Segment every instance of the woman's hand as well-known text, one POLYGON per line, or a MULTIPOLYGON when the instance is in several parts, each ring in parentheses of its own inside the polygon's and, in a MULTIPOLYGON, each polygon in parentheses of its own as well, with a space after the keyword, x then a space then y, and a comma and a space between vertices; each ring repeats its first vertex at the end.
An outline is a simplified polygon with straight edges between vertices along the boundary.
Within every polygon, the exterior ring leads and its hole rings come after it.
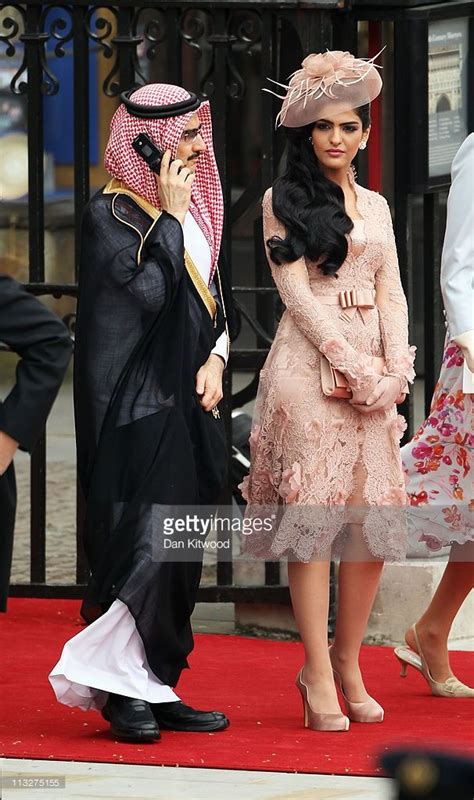
POLYGON ((196 377, 196 391, 200 398, 200 404, 205 411, 211 411, 223 397, 222 384, 222 376, 224 369, 224 362, 222 358, 215 354, 211 354, 206 362, 198 371, 196 377))
POLYGON ((183 161, 176 159, 170 163, 171 157, 171 151, 167 150, 163 156, 160 171, 160 175, 155 176, 161 205, 162 209, 175 217, 183 224, 185 216, 189 208, 191 196, 192 186, 195 176, 190 170, 183 166, 183 161))
POLYGON ((383 376, 369 395, 364 403, 355 402, 353 399, 349 401, 353 407, 362 413, 367 414, 380 411, 388 411, 397 401, 401 402, 400 383, 398 378, 391 376, 383 376))
POLYGON ((352 396, 350 400, 351 404, 357 405, 361 405, 365 404, 370 395, 373 393, 374 389, 378 382, 379 377, 375 378, 366 388, 358 390, 352 390, 352 396))

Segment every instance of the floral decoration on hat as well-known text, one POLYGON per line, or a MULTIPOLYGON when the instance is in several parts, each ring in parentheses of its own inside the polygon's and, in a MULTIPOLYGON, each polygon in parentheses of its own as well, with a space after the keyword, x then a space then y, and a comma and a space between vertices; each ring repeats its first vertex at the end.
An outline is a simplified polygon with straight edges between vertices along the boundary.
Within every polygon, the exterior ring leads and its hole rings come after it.
POLYGON ((380 93, 382 81, 377 70, 381 68, 373 63, 380 53, 370 59, 357 58, 347 51, 328 51, 308 55, 303 61, 300 69, 290 75, 288 85, 271 80, 275 84, 286 90, 286 95, 280 95, 268 89, 264 90, 283 100, 282 108, 277 117, 276 124, 291 127, 297 127, 315 120, 322 107, 330 101, 336 101, 345 108, 355 108, 370 102, 380 93))

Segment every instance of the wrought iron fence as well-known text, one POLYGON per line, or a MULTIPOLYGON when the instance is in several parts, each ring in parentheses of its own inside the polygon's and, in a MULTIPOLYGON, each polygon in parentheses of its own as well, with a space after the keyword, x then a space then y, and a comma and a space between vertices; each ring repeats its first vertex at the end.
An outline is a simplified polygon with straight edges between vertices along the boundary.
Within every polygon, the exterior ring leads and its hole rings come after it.
MULTIPOLYGON (((207 95, 211 100, 215 133, 215 148, 228 208, 226 245, 228 258, 232 264, 231 232, 271 182, 282 147, 274 133, 272 99, 263 95, 258 133, 252 137, 261 151, 261 160, 247 184, 233 191, 231 142, 242 159, 249 155, 230 129, 247 90, 246 76, 276 76, 282 68, 287 73, 308 45, 324 48, 332 43, 329 11, 337 2, 318 2, 301 9, 298 2, 260 3, 221 2, 217 4, 191 2, 90 4, 82 2, 64 3, 41 3, 33 1, 22 3, 0 4, 0 45, 3 49, 3 65, 9 61, 16 66, 8 87, 13 96, 26 97, 28 141, 28 192, 29 290, 37 295, 75 298, 82 212, 90 196, 91 52, 102 62, 101 93, 112 101, 126 88, 152 80, 178 83, 207 95), (75 270, 68 284, 51 283, 46 280, 45 260, 44 141, 45 101, 62 90, 57 66, 64 57, 72 58, 72 72, 69 90, 73 98, 73 180, 75 251, 75 270), (282 48, 282 35, 290 36, 293 46, 291 55, 282 48)), ((31 583, 11 587, 15 595, 79 596, 88 573, 78 535, 76 585, 59 587, 46 585, 46 448, 44 435, 31 456, 31 583)), ((238 348, 232 352, 229 372, 241 369, 258 374, 271 340, 273 320, 272 288, 265 284, 261 254, 257 254, 254 286, 234 286, 237 307, 244 322, 257 337, 257 346, 238 348), (247 308, 245 298, 251 294, 257 297, 256 312, 247 308)), ((201 589, 201 599, 287 601, 287 589, 279 585, 279 565, 267 564, 265 587, 234 587, 231 563, 220 563, 217 568, 217 585, 201 589)), ((229 429, 231 407, 251 399, 255 392, 256 378, 232 398, 230 374, 226 383, 227 418, 229 429)), ((78 503, 78 532, 82 508, 78 503)), ((67 318, 73 332, 73 318, 67 318)))
MULTIPOLYGON (((180 84, 207 95, 211 103, 215 134, 215 149, 222 179, 227 211, 225 245, 233 273, 233 290, 243 332, 232 350, 226 380, 226 414, 229 437, 231 409, 253 399, 259 374, 274 331, 276 298, 264 260, 258 202, 264 190, 274 179, 283 150, 281 135, 274 131, 275 100, 260 91, 266 77, 282 79, 296 68, 304 53, 334 47, 357 49, 358 25, 365 18, 362 10, 352 14, 349 0, 262 0, 258 3, 224 0, 217 2, 117 2, 98 5, 79 1, 44 3, 31 0, 21 3, 0 3, 0 68, 13 63, 14 71, 3 94, 26 99, 28 138, 28 210, 29 290, 38 295, 75 298, 80 237, 80 220, 91 191, 91 128, 97 125, 97 112, 108 98, 112 109, 121 90, 153 80, 180 84), (71 165, 74 212, 75 270, 66 284, 46 281, 45 256, 45 211, 44 188, 45 103, 63 90, 57 68, 66 57, 71 65, 68 93, 72 98, 73 139, 71 165), (242 370, 249 374, 249 384, 232 394, 232 374, 242 370)), ((46 448, 43 436, 31 459, 31 583, 12 586, 14 595, 79 596, 88 573, 78 537, 76 585, 47 586, 45 579, 46 448)), ((287 602, 287 588, 280 585, 279 564, 266 564, 265 586, 251 588, 234 586, 231 562, 218 563, 216 586, 201 589, 200 599, 287 602)), ((400 247, 402 275, 413 307, 407 247, 408 215, 401 185, 395 198, 397 240, 400 247)), ((80 531, 81 508, 78 504, 78 527, 80 531)), ((433 332, 438 324, 434 318, 431 322, 433 332)))

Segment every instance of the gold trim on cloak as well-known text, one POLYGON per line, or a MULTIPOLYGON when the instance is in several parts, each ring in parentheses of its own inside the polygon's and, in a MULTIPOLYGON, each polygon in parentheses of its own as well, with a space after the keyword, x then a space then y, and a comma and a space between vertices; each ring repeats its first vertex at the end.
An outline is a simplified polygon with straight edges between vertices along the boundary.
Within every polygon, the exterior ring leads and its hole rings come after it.
MULTIPOLYGON (((131 197, 134 201, 153 221, 152 225, 148 229, 144 237, 140 233, 134 226, 132 226, 139 234, 142 241, 137 254, 137 262, 139 262, 142 248, 144 243, 162 212, 157 209, 144 198, 129 189, 118 179, 112 178, 103 190, 103 194, 123 194, 131 197)), ((184 257, 186 269, 215 326, 217 323, 217 309, 216 302, 213 296, 188 252, 184 250, 184 257)))

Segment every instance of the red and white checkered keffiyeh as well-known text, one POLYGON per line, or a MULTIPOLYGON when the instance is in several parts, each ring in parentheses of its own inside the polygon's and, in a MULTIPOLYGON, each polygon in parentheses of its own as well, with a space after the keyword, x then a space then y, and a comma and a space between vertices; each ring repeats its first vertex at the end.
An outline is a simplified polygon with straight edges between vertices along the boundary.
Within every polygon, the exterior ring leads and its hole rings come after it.
MULTIPOLYGON (((211 115, 209 103, 205 100, 196 111, 174 117, 159 119, 135 117, 129 114, 123 102, 112 117, 109 139, 105 153, 104 162, 107 171, 157 208, 161 207, 154 175, 147 165, 132 147, 131 143, 141 132, 146 132, 161 151, 171 150, 172 158, 176 158, 176 152, 181 135, 195 112, 199 116, 202 137, 207 147, 206 152, 201 154, 197 163, 192 191, 190 210, 205 236, 211 249, 212 263, 209 285, 212 281, 220 249, 223 224, 223 195, 213 147, 211 115)), ((183 88, 167 84, 149 84, 136 90, 129 98, 135 103, 152 106, 167 105, 189 99, 189 93, 183 88)))

